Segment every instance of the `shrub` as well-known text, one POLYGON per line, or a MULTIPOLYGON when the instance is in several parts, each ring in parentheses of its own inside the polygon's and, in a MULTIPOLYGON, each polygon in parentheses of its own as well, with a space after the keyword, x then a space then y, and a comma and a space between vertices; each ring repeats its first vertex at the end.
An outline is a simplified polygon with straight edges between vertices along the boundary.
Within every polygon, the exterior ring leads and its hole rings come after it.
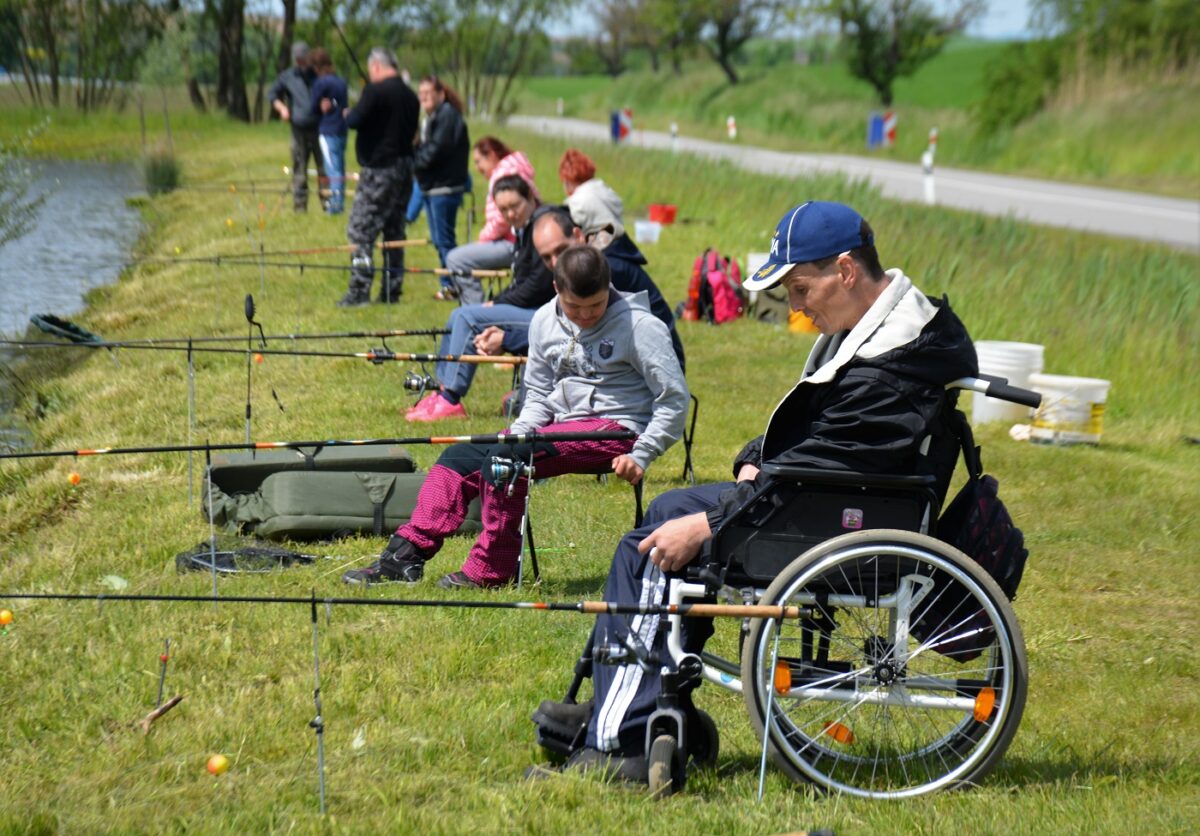
POLYGON ((182 166, 171 151, 159 149, 146 155, 143 164, 143 169, 147 190, 153 195, 169 193, 180 186, 182 166))
POLYGON ((986 134, 1016 125, 1040 111, 1058 84, 1062 72, 1059 43, 1051 41, 1013 43, 985 72, 983 84, 985 93, 972 109, 972 119, 978 133, 986 134))

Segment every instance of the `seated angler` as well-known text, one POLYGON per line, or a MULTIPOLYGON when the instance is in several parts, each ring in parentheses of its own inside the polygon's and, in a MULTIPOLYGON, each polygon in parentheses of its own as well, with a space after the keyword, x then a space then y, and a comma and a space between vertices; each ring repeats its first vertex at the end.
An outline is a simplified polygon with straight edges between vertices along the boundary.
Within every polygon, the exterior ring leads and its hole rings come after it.
MULTIPOLYGON (((734 460, 735 481, 674 490, 655 498, 642 527, 627 534, 616 548, 605 591, 605 601, 627 604, 661 605, 671 579, 685 577, 686 568, 710 549, 714 532, 771 479, 759 470, 764 463, 886 474, 936 474, 943 494, 952 473, 958 447, 944 424, 947 383, 978 372, 974 349, 966 329, 944 301, 928 299, 900 269, 882 270, 870 226, 851 208, 837 203, 809 202, 791 209, 778 224, 767 264, 745 282, 749 290, 762 290, 783 283, 792 309, 809 315, 821 332, 796 385, 772 411, 763 435, 749 443, 734 460)), ((538 715, 562 726, 586 725, 586 744, 569 758, 566 769, 600 768, 625 778, 646 781, 646 725, 662 687, 659 667, 630 664, 596 666, 593 673, 594 701, 578 705, 544 701, 538 715)), ((599 616, 595 630, 597 644, 624 646, 635 639, 661 655, 666 640, 657 615, 637 618, 631 625, 618 616, 599 616)), ((683 648, 698 654, 713 631, 710 619, 684 619, 683 648)), ((761 500, 769 505, 779 494, 761 500)))
MULTIPOLYGON (((509 286, 492 300, 481 304, 463 305, 452 312, 445 326, 449 333, 442 338, 438 352, 443 355, 459 355, 477 350, 474 345, 475 338, 490 327, 526 330, 538 308, 554 298, 553 279, 549 268, 545 266, 534 248, 532 240, 533 217, 540 204, 532 186, 523 176, 513 174, 498 179, 493 187, 494 200, 515 233, 516 241, 512 259, 513 278, 509 286)), ((406 420, 413 422, 431 422, 451 418, 467 418, 466 410, 461 401, 471 386, 476 368, 472 363, 439 362, 434 370, 439 390, 428 395, 406 413, 406 420)))
POLYGON ((520 523, 528 487, 526 478, 517 479, 510 494, 505 483, 497 484, 486 466, 493 456, 530 461, 531 454, 538 479, 569 473, 593 473, 607 467, 631 484, 640 481, 648 465, 682 436, 689 394, 665 325, 649 312, 645 293, 623 294, 611 289, 608 263, 596 249, 578 245, 559 255, 554 275, 555 299, 540 308, 531 321, 529 361, 525 378, 527 397, 520 415, 508 432, 583 432, 631 430, 639 434, 636 440, 558 442, 538 441, 532 444, 456 444, 444 450, 422 486, 410 522, 400 527, 374 565, 346 572, 342 580, 354 584, 421 581, 426 564, 461 523, 473 498, 481 497, 483 531, 460 570, 446 575, 437 582, 440 587, 491 587, 506 584, 517 572, 521 544, 520 523))

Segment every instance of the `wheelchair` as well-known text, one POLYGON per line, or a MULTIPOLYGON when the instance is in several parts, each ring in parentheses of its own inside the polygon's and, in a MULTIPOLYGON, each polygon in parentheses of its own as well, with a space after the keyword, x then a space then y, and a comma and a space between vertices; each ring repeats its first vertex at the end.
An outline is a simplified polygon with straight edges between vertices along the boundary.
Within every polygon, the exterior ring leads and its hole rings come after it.
MULTIPOLYGON (((875 799, 902 798, 977 784, 998 763, 1017 731, 1026 698, 1027 666, 1023 637, 1008 597, 975 561, 934 535, 945 486, 934 475, 894 476, 766 465, 761 470, 771 479, 712 536, 711 552, 669 583, 665 603, 675 605, 715 600, 798 608, 799 618, 754 618, 741 621, 738 660, 684 649, 681 614, 665 615, 658 628, 667 635, 661 655, 632 641, 627 648, 597 647, 593 636, 578 663, 565 703, 574 703, 581 683, 595 663, 622 662, 661 666, 662 688, 646 731, 650 791, 659 797, 684 789, 689 765, 715 762, 720 745, 714 722, 691 704, 690 691, 703 681, 741 694, 764 755, 793 780, 825 791, 875 799)), ((1039 394, 1009 386, 1003 379, 983 376, 950 384, 1036 407, 1039 394)), ((582 729, 553 729, 539 723, 538 741, 551 753, 566 754, 582 743, 582 729)), ((976 451, 966 419, 953 408, 957 393, 947 400, 955 442, 968 457, 976 451)))

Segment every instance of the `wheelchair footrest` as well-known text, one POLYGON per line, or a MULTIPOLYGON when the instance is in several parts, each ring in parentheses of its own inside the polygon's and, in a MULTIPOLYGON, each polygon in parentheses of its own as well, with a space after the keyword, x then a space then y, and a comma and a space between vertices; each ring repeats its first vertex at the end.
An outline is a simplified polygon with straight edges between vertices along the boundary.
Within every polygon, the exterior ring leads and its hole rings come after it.
POLYGON ((563 703, 545 700, 531 717, 535 727, 536 742, 550 753, 568 757, 583 746, 586 740, 587 726, 592 713, 593 705, 591 700, 581 704, 563 703))

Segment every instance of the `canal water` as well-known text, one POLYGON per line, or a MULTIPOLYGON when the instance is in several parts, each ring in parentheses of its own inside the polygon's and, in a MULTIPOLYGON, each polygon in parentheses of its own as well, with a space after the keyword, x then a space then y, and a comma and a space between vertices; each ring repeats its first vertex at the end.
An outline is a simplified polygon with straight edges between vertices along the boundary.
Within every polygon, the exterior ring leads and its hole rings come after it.
POLYGON ((68 318, 83 309, 83 296, 90 289, 116 281, 143 227, 138 211, 126 204, 126 198, 143 189, 140 173, 134 166, 65 161, 31 162, 30 167, 33 176, 28 196, 46 196, 27 234, 0 247, 0 334, 12 337, 23 332, 32 314, 51 313, 68 318))
MULTIPOLYGON (((0 336, 11 338, 23 335, 32 314, 53 313, 66 319, 81 312, 87 290, 116 281, 143 227, 138 211, 126 204, 126 198, 142 190, 141 175, 134 166, 62 161, 31 162, 31 182, 27 197, 45 196, 26 235, 0 246, 0 336)), ((28 388, 28 383, 16 369, 20 368, 21 353, 0 348, 0 449, 23 446, 26 438, 15 410, 28 388)))

